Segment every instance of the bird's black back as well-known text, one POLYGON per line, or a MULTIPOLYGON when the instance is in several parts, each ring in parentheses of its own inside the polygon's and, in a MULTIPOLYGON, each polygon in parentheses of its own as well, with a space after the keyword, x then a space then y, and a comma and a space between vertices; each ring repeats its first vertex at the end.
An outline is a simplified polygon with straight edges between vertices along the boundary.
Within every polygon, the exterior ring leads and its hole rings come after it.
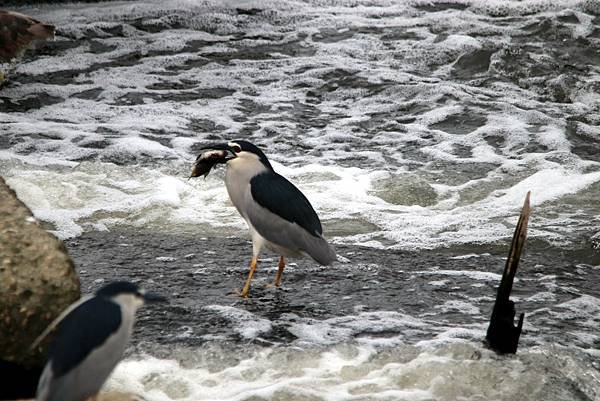
POLYGON ((106 341, 109 336, 117 331, 121 323, 121 311, 119 306, 108 299, 100 297, 93 297, 77 307, 62 320, 58 327, 58 333, 50 351, 49 359, 52 365, 52 370, 55 378, 62 376, 78 365, 96 348, 106 341))
POLYGON ((252 178, 250 182, 252 196, 256 202, 273 213, 289 221, 297 224, 306 230, 310 234, 316 237, 322 235, 322 228, 321 223, 311 204, 298 188, 282 176, 273 171, 266 171, 252 178))

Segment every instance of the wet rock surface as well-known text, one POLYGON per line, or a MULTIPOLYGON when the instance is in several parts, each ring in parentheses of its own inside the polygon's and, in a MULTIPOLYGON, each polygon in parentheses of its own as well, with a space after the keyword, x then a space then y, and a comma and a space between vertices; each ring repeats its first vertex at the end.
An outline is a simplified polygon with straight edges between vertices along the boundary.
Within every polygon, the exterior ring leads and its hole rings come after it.
POLYGON ((79 298, 79 283, 72 262, 63 245, 58 239, 41 228, 27 207, 17 199, 13 192, 0 177, 0 342, 0 359, 32 365, 38 365, 45 362, 44 347, 33 354, 28 354, 28 348, 36 338, 66 307, 79 298))

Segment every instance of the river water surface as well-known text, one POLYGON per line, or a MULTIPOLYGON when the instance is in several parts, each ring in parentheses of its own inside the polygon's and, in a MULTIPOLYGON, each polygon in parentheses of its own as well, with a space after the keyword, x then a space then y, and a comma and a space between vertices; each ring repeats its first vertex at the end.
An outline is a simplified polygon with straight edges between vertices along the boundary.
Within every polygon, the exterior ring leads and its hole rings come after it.
POLYGON ((57 39, 9 68, 8 81, 0 90, 0 172, 46 228, 65 240, 80 273, 85 293, 112 279, 127 278, 169 295, 170 303, 142 309, 129 353, 109 381, 108 388, 137 392, 148 400, 600 400, 600 102, 600 5, 594 1, 386 1, 382 0, 224 1, 164 0, 30 6, 18 10, 58 26, 57 39), (229 202, 220 168, 205 179, 187 180, 198 149, 207 142, 248 138, 264 149, 276 170, 297 184, 317 210, 341 261, 324 268, 307 259, 292 260, 280 290, 266 289, 276 273, 277 256, 264 252, 249 300, 241 300, 230 293, 243 284, 251 251, 245 224, 229 202), (531 190, 533 211, 528 242, 513 293, 519 311, 527 313, 519 350, 516 356, 496 356, 482 342, 512 233, 526 192, 531 190))

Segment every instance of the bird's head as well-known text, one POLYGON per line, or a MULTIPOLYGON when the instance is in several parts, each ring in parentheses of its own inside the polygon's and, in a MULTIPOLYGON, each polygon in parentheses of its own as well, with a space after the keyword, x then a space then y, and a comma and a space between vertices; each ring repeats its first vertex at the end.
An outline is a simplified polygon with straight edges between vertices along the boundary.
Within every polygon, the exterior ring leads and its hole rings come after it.
POLYGON ((228 143, 227 145, 233 152, 236 158, 256 160, 260 161, 264 166, 270 170, 274 170, 273 169, 269 161, 263 151, 255 145, 247 141, 243 140, 237 140, 228 143))
POLYGON ((143 288, 140 288, 137 284, 125 281, 117 281, 108 284, 98 290, 95 295, 98 297, 103 297, 111 299, 118 303, 124 303, 135 306, 136 308, 142 305, 146 302, 157 302, 166 300, 167 299, 158 294, 146 292, 143 288))
POLYGON ((272 166, 264 153, 256 145, 244 140, 237 140, 227 143, 217 143, 205 146, 201 148, 202 152, 197 158, 192 172, 191 177, 197 177, 202 175, 206 177, 215 165, 227 163, 234 160, 239 161, 257 161, 261 163, 269 170, 273 170, 272 166))

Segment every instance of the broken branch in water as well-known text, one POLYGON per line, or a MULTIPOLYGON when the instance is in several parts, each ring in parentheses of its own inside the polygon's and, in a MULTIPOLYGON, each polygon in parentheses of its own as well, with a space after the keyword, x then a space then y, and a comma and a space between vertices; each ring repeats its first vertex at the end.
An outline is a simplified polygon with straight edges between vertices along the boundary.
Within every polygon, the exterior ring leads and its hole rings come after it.
POLYGON ((515 230, 506 264, 498 290, 487 333, 486 338, 489 347, 499 353, 516 353, 524 319, 524 313, 521 313, 517 326, 514 326, 515 311, 514 302, 509 299, 514 279, 520 258, 526 239, 528 222, 531 210, 530 205, 530 192, 528 192, 515 230))

